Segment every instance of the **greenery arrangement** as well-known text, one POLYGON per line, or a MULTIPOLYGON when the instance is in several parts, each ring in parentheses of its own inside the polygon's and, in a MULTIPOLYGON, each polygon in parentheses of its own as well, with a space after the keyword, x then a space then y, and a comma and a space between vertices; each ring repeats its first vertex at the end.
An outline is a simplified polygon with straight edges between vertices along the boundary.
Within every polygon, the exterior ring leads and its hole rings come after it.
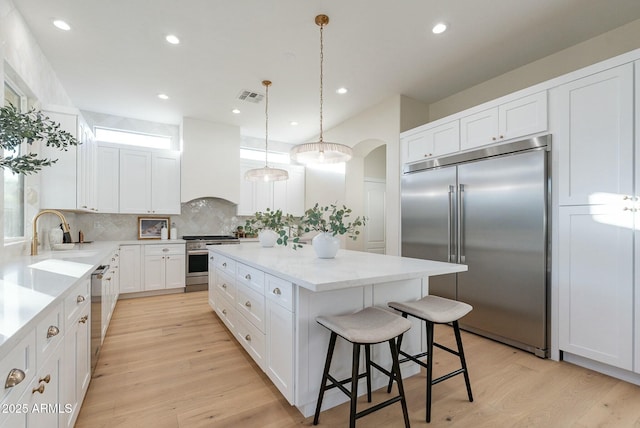
POLYGON ((346 235, 355 241, 360 233, 358 228, 366 224, 366 218, 358 216, 352 221, 348 221, 353 210, 343 205, 341 208, 334 204, 327 206, 320 206, 316 202, 315 206, 307 210, 301 220, 300 225, 301 229, 305 232, 316 231, 330 233, 334 236, 339 235, 346 235))
POLYGON ((258 234, 261 230, 270 229, 278 234, 277 245, 287 245, 289 239, 288 228, 293 227, 297 227, 294 217, 289 214, 283 214, 280 209, 274 211, 268 208, 263 212, 256 212, 252 218, 246 220, 244 228, 245 233, 250 234, 258 234))
POLYGON ((14 173, 28 175, 39 171, 44 167, 55 163, 58 159, 39 158, 37 154, 31 153, 4 156, 5 151, 19 153, 19 147, 23 143, 30 145, 35 141, 40 140, 45 141, 46 146, 53 147, 66 151, 68 147, 77 145, 78 141, 68 132, 60 129, 60 124, 53 121, 41 112, 34 109, 24 113, 19 111, 11 104, 0 108, 0 154, 0 167, 8 169, 14 173))

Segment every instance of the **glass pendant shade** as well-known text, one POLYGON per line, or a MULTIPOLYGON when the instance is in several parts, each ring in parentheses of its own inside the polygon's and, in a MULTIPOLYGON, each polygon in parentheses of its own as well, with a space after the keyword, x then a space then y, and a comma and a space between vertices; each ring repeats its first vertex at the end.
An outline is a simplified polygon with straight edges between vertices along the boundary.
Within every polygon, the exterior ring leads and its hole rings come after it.
POLYGON ((261 168, 250 169, 245 174, 245 179, 251 181, 261 181, 265 182, 286 180, 289 178, 288 171, 282 169, 269 167, 268 164, 268 89, 272 82, 267 80, 262 82, 266 89, 265 102, 265 166, 261 168))
POLYGON ((320 27, 320 132, 318 142, 305 143, 294 146, 290 152, 291 158, 295 161, 306 165, 313 164, 326 164, 348 162, 352 156, 352 149, 348 146, 337 143, 324 142, 323 139, 323 30, 330 20, 327 15, 317 15, 314 22, 320 27))

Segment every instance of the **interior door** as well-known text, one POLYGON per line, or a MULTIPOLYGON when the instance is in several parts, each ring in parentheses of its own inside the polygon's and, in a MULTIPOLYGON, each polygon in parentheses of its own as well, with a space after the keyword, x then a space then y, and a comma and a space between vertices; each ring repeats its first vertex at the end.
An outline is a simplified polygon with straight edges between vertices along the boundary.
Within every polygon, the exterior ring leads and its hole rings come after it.
MULTIPOLYGON (((447 167, 439 169, 428 170, 405 175, 402 179, 401 213, 402 223, 402 256, 409 257, 449 262, 455 261, 455 219, 456 199, 455 195, 456 173, 456 167, 447 167)), ((429 294, 456 299, 456 274, 429 277, 429 294)))
POLYGON ((386 222, 385 216, 386 208, 386 183, 382 181, 365 180, 364 184, 365 214, 367 222, 363 232, 364 237, 365 251, 381 254, 385 254, 386 246, 385 224, 386 222))

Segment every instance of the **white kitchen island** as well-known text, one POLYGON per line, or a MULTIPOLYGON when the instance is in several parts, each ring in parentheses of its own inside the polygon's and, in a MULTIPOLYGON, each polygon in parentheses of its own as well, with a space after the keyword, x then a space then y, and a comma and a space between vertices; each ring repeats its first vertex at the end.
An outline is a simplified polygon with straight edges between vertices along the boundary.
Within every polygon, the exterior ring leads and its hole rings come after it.
MULTIPOLYGON (((288 400, 306 416, 313 414, 318 393, 329 339, 329 332, 315 322, 316 316, 351 313, 369 306, 376 306, 388 309, 387 302, 419 299, 428 293, 428 276, 467 271, 467 266, 463 265, 345 250, 341 249, 335 259, 318 259, 310 245, 293 251, 291 247, 262 248, 257 242, 244 244, 209 246, 210 256, 209 302, 212 307, 237 339, 288 400)), ((351 368, 351 345, 339 339, 333 358, 332 373, 339 378, 349 377, 351 368)), ((417 351, 423 348, 424 335, 423 326, 414 319, 412 328, 403 338, 403 350, 417 351)), ((386 343, 372 347, 372 359, 390 368, 391 361, 386 343)), ((322 408, 329 408, 346 401, 347 397, 336 389, 326 393, 322 408)), ((413 364, 402 364, 403 377, 419 373, 419 367, 413 364)), ((374 370, 373 385, 374 389, 384 386, 388 380, 374 370)), ((358 391, 365 393, 364 384, 358 391)))

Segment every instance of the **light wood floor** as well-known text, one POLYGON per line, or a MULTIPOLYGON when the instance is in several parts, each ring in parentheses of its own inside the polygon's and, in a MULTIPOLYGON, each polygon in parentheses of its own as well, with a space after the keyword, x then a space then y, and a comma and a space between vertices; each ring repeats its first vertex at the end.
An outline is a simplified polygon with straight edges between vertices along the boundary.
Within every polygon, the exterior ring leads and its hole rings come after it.
MULTIPOLYGON (((236 342, 208 305, 206 291, 118 301, 99 361, 76 426, 93 428, 104 427, 168 428, 231 427, 282 428, 311 425, 311 418, 305 418, 286 402, 264 374, 236 342)), ((463 378, 459 376, 434 386, 432 421, 428 426, 424 421, 425 374, 415 375, 404 382, 412 426, 455 427, 640 427, 640 387, 565 363, 543 360, 521 351, 463 332, 463 340, 468 361, 474 398, 473 404, 467 401, 463 378)), ((400 405, 394 405, 358 420, 357 427, 403 427, 400 405)), ((348 405, 342 405, 321 414, 319 427, 344 427, 348 418, 348 405)), ((456 358, 440 350, 436 355, 435 375, 453 367, 456 358)), ((450 327, 440 327, 436 333, 442 342, 453 346, 450 327)), ((374 396, 374 401, 386 395, 379 391, 374 396)))

